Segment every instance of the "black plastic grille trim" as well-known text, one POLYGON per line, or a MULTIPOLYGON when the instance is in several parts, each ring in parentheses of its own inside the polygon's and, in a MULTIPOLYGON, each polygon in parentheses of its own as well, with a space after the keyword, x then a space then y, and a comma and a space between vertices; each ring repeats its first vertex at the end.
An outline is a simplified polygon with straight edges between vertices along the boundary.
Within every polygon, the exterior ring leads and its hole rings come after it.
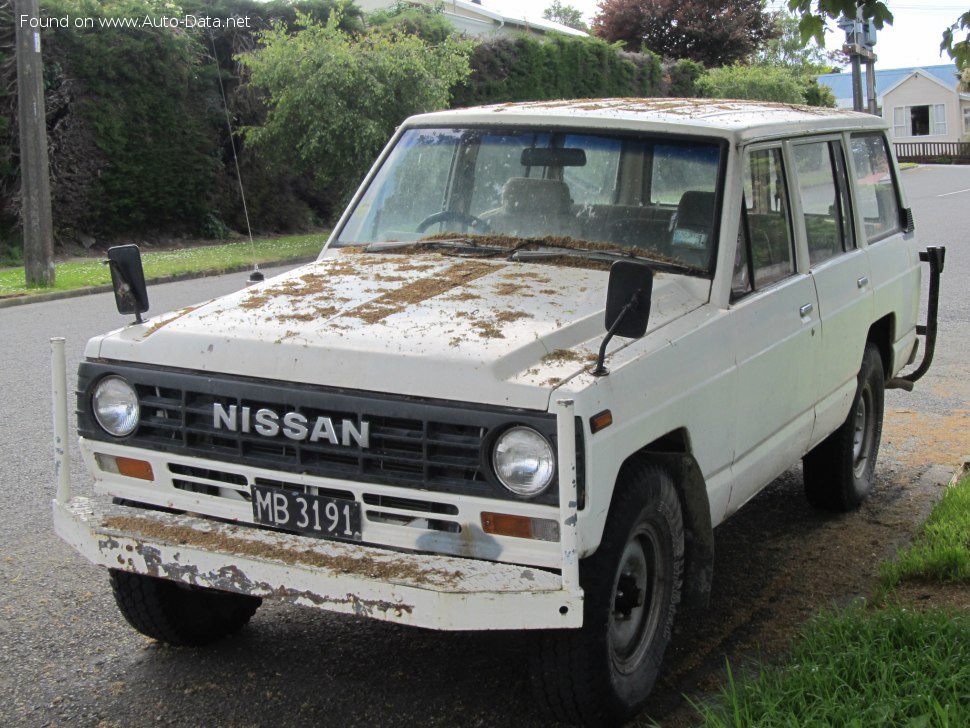
MULTIPOLYGON (((138 447, 287 472, 300 473, 508 500, 521 500, 496 483, 483 466, 482 449, 490 434, 517 423, 536 428, 556 446, 556 416, 524 410, 491 408, 477 405, 332 389, 307 385, 108 362, 82 362, 78 377, 78 434, 91 439, 120 442, 138 447), (336 425, 346 418, 359 427, 362 420, 370 422, 370 447, 334 445, 324 439, 313 443, 288 439, 281 434, 271 437, 213 427, 213 403, 250 408, 253 414, 262 406, 279 413, 297 411, 313 422, 319 415, 330 417, 336 425), (137 390, 142 414, 135 434, 122 440, 109 436, 93 421, 89 399, 95 383, 109 373, 125 377, 137 390)), ((532 502, 552 504, 559 502, 556 482, 532 502)), ((578 453, 582 454, 581 429, 577 427, 578 453)))

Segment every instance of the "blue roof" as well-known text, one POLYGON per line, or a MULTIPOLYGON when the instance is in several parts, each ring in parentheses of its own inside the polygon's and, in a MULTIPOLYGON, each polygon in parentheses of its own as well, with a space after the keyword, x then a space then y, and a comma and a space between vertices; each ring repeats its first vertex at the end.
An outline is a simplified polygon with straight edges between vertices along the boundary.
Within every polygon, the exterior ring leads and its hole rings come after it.
MULTIPOLYGON (((941 81, 949 87, 955 88, 958 74, 955 63, 891 69, 879 69, 878 64, 875 72, 876 90, 880 105, 882 93, 904 79, 917 70, 923 71, 941 81)), ((831 88, 840 106, 846 105, 842 101, 846 99, 850 107, 852 103, 852 72, 840 73, 823 74, 817 76, 818 82, 831 88)), ((865 67, 863 65, 863 93, 865 93, 866 83, 865 67)))

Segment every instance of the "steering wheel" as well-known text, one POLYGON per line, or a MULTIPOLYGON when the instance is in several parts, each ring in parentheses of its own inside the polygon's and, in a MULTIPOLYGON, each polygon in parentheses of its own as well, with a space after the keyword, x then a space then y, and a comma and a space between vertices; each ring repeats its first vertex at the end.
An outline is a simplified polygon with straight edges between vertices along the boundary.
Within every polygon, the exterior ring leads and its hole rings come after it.
POLYGON ((430 215, 423 219, 416 227, 416 232, 421 233, 425 232, 431 225, 449 220, 454 220, 467 227, 473 228, 477 232, 483 233, 489 231, 490 227, 487 221, 475 216, 452 210, 444 210, 430 215))

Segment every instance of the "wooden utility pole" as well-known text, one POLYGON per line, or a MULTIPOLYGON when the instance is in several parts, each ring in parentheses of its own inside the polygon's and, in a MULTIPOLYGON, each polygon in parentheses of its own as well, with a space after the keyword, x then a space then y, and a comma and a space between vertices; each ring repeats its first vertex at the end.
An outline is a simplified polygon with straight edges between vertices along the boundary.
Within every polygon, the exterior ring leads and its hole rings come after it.
POLYGON ((19 130, 23 236, 26 282, 28 286, 53 286, 55 277, 53 258, 53 241, 46 118, 43 88, 43 67, 40 40, 38 0, 14 0, 18 91, 19 130))

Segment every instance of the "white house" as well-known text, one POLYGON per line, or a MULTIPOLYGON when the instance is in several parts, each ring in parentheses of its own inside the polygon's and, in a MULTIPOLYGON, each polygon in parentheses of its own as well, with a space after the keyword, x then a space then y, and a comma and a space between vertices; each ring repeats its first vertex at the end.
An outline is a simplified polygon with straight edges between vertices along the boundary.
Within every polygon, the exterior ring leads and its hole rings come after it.
MULTIPOLYGON (((877 105, 882 115, 891 125, 891 135, 894 142, 955 142, 970 139, 970 93, 960 92, 958 85, 958 73, 955 64, 943 64, 932 66, 895 69, 877 69, 875 73, 877 105)), ((819 75, 818 82, 833 89, 839 108, 852 108, 852 94, 851 73, 819 75)), ((863 73, 863 89, 865 89, 865 73, 863 73)))
MULTIPOLYGON (((443 4, 443 14, 459 31, 471 36, 507 35, 519 32, 530 32, 540 34, 554 32, 577 36, 588 36, 585 32, 536 16, 524 12, 520 13, 503 12, 489 8, 481 4, 480 0, 446 0, 443 4)), ((356 4, 366 12, 386 9, 394 5, 393 0, 356 0, 356 4)), ((409 0, 410 4, 435 6, 434 0, 409 0)))

